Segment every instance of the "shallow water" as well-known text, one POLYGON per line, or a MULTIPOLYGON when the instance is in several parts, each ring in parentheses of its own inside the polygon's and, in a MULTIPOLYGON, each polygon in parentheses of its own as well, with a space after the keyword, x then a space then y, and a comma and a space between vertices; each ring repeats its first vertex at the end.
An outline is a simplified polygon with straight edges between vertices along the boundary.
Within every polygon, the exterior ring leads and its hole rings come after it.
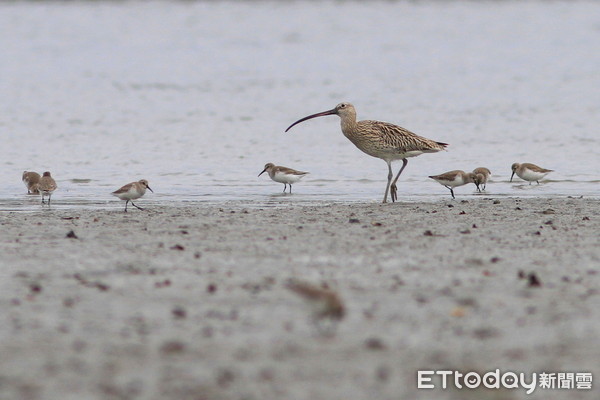
MULTIPOLYGON (((38 210, 39 196, 27 196, 20 178, 22 170, 52 171, 60 187, 53 197, 53 208, 87 207, 92 208, 123 207, 109 192, 130 181, 146 178, 154 190, 139 201, 140 205, 241 202, 263 206, 330 202, 381 201, 388 171, 384 162, 361 153, 341 133, 337 116, 310 120, 284 133, 286 127, 302 116, 329 109, 343 100, 355 104, 359 118, 393 122, 424 136, 450 144, 448 151, 410 159, 399 185, 400 201, 449 199, 448 190, 426 177, 451 170, 486 166, 494 173, 484 196, 598 196, 600 192, 600 90, 600 3, 596 2, 257 2, 0 2, 0 130, 2 137, 0 152, 0 210, 38 210), (294 187, 294 195, 281 195, 282 185, 258 175, 267 161, 312 173, 294 187), (530 162, 555 170, 541 186, 508 181, 512 162, 530 162)), ((477 196, 472 185, 455 189, 458 200, 477 196)))

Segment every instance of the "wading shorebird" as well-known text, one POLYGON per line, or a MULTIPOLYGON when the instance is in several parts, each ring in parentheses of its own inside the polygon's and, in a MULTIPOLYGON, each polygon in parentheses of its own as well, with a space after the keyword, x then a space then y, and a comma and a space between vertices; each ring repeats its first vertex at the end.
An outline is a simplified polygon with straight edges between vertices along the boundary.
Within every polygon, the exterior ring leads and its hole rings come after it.
POLYGON ((483 167, 477 167, 479 168, 475 168, 472 172, 476 175, 476 183, 478 186, 478 191, 481 191, 485 190, 486 186, 488 180, 491 175, 491 171, 487 168, 483 167))
POLYGON ((396 183, 400 175, 408 163, 407 158, 417 156, 424 153, 431 153, 443 150, 448 144, 431 140, 420 136, 394 124, 378 121, 367 120, 357 121, 355 107, 349 103, 340 103, 334 109, 307 116, 295 122, 287 128, 286 132, 299 123, 313 118, 330 115, 338 115, 341 119, 341 131, 358 149, 371 156, 384 160, 388 166, 388 178, 383 203, 387 202, 389 192, 393 203, 397 198, 397 190, 396 183), (403 164, 394 180, 392 182, 393 175, 391 163, 396 160, 402 160, 403 164))
POLYGON ((22 176, 22 180, 28 190, 28 194, 39 194, 38 186, 41 177, 40 176, 37 172, 25 171, 24 171, 22 176))
POLYGON ((119 189, 111 193, 113 195, 117 197, 122 200, 126 200, 125 207, 125 212, 127 212, 127 206, 129 202, 138 209, 142 210, 144 209, 134 204, 132 200, 137 199, 143 196, 148 188, 152 193, 153 191, 149 186, 148 181, 144 179, 137 182, 133 182, 125 185, 119 189))
POLYGON ((272 163, 267 163, 264 168, 264 169, 258 176, 262 175, 265 172, 267 172, 272 180, 276 182, 284 184, 284 188, 283 193, 285 193, 287 184, 290 188, 289 194, 293 193, 292 192, 292 184, 297 182, 306 175, 310 173, 304 172, 281 166, 277 166, 272 163))
POLYGON ((548 173, 553 172, 553 170, 545 169, 538 166, 534 164, 528 163, 513 163, 511 167, 512 171, 510 181, 511 183, 516 172, 518 177, 524 180, 529 181, 529 184, 535 180, 539 186, 539 180, 545 177, 548 173))
POLYGON ((470 183, 474 183, 479 191, 479 181, 476 175, 473 172, 467 173, 461 170, 454 170, 435 176, 429 176, 429 178, 433 179, 450 190, 453 199, 455 198, 453 190, 454 187, 462 186, 470 183))
POLYGON ((48 200, 47 204, 50 205, 51 197, 52 193, 57 189, 57 185, 55 181, 51 176, 50 172, 46 171, 40 179, 38 185, 38 189, 41 194, 42 200, 42 204, 45 204, 44 200, 44 196, 48 195, 48 200))

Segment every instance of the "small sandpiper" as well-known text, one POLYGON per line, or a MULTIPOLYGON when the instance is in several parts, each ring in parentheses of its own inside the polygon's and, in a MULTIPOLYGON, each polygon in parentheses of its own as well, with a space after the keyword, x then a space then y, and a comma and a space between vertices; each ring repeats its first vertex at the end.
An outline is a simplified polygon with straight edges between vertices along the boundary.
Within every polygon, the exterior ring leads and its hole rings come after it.
POLYGON ((292 184, 297 182, 306 175, 309 173, 300 171, 289 168, 282 166, 277 166, 272 163, 267 163, 264 168, 264 169, 258 176, 262 175, 265 172, 267 172, 272 180, 276 182, 284 184, 284 188, 283 193, 285 193, 287 184, 290 188, 289 194, 293 193, 292 192, 292 184))
POLYGON ((42 200, 42 204, 45 204, 44 200, 44 196, 48 195, 48 200, 47 204, 50 205, 51 197, 52 193, 57 189, 57 185, 55 181, 51 176, 50 172, 46 171, 40 179, 38 185, 38 189, 41 194, 42 200))
POLYGON ((543 178, 549 173, 555 170, 544 169, 534 164, 528 163, 513 163, 511 167, 512 171, 510 181, 512 182, 515 173, 522 179, 528 181, 530 185, 532 181, 536 181, 539 186, 539 181, 543 178))
POLYGON ((28 194, 39 194, 38 186, 41 177, 40 176, 37 172, 25 171, 24 171, 22 176, 22 180, 28 190, 28 194))
POLYGON ((475 174, 471 172, 467 173, 461 170, 454 170, 435 176, 429 176, 429 178, 433 179, 450 190, 453 199, 455 198, 453 190, 454 187, 462 186, 471 183, 475 184, 479 190, 479 182, 475 174))
POLYGON ((472 172, 476 175, 478 187, 479 192, 485 190, 486 186, 488 180, 491 175, 491 171, 487 168, 483 167, 477 167, 479 168, 475 168, 472 172))
POLYGON ((127 206, 129 202, 138 209, 142 210, 144 209, 134 204, 132 200, 137 199, 143 196, 148 188, 152 193, 153 191, 149 186, 147 180, 143 179, 142 180, 135 182, 130 183, 125 185, 119 189, 111 193, 113 195, 117 197, 122 200, 126 200, 125 207, 125 212, 127 212, 127 206))

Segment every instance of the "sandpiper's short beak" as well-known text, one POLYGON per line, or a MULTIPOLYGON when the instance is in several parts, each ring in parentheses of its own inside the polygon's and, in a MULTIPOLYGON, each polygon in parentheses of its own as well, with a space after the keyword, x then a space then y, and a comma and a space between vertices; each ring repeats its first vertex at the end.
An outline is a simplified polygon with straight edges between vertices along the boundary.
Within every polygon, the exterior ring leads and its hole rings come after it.
POLYGON ((514 176, 515 172, 515 171, 513 171, 511 175, 510 181, 511 183, 514 176))
POLYGON ((337 110, 336 109, 332 109, 330 110, 310 115, 299 120, 290 125, 285 131, 286 132, 290 130, 295 125, 307 120, 318 117, 337 114, 337 110))
POLYGON ((266 169, 264 169, 258 176, 262 175, 265 171, 266 173, 266 169))
POLYGON ((146 186, 148 190, 150 190, 152 192, 154 191, 148 186, 146 186))

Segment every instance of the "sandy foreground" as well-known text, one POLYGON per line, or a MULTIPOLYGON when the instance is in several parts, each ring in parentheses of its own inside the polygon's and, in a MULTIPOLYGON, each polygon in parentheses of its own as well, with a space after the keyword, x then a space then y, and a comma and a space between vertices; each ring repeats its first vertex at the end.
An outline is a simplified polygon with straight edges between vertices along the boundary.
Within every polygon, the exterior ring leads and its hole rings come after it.
POLYGON ((234 203, 218 207, 195 204, 178 207, 153 206, 145 210, 48 210, 0 213, 0 319, 0 399, 521 399, 597 399, 600 382, 600 301, 599 280, 600 250, 600 200, 572 198, 526 199, 505 198, 498 200, 481 198, 431 203, 300 205, 258 208, 252 204, 234 203), (441 389, 441 377, 434 376, 435 389, 417 389, 417 370, 447 370, 484 373, 494 370, 524 372, 529 383, 533 372, 592 372, 594 390, 538 389, 528 396, 522 387, 509 390, 441 389), (305 301, 285 287, 290 278, 327 286, 339 294, 348 312, 335 329, 315 324, 305 301))

